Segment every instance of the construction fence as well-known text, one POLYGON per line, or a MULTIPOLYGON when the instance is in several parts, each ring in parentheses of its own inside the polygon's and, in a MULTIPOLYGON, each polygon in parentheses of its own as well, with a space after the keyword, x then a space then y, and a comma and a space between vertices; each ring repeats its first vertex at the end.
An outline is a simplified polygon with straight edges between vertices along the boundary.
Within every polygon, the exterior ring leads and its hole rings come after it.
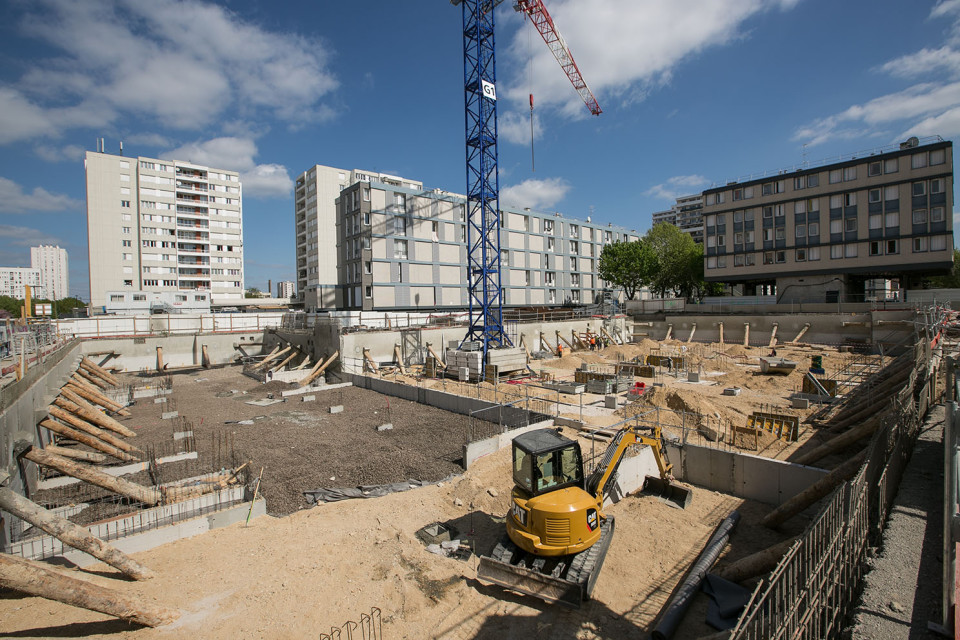
POLYGON ((895 399, 867 447, 865 462, 855 476, 834 491, 804 533, 784 556, 774 571, 756 587, 744 612, 730 636, 731 640, 766 640, 774 638, 821 639, 839 637, 859 597, 866 569, 867 547, 879 545, 884 524, 915 442, 923 418, 931 405, 939 400, 942 390, 937 384, 938 358, 934 358, 929 337, 914 347, 916 358, 915 373, 895 399))

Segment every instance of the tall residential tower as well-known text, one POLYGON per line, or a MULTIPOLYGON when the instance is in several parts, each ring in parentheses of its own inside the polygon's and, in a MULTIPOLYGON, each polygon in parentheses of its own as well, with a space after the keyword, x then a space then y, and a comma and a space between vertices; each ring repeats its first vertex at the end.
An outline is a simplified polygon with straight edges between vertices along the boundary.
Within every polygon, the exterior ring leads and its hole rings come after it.
POLYGON ((132 158, 88 151, 85 159, 91 308, 104 307, 108 292, 141 291, 164 292, 209 291, 215 301, 243 298, 244 288, 242 225, 242 188, 238 173, 176 160, 164 160, 142 157, 132 158))
POLYGON ((31 267, 40 271, 46 297, 51 300, 58 300, 69 297, 69 276, 67 251, 57 246, 41 245, 37 247, 31 247, 31 267))

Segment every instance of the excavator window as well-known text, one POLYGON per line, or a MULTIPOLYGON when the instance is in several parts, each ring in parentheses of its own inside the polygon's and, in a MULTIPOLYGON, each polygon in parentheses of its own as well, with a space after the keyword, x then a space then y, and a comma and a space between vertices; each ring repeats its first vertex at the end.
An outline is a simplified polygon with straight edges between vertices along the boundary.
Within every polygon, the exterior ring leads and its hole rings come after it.
POLYGON ((578 448, 574 447, 565 448, 539 454, 536 458, 536 493, 541 493, 572 484, 582 485, 583 478, 581 461, 578 448))
POLYGON ((513 474, 515 483, 524 490, 529 493, 533 493, 532 470, 532 454, 515 447, 513 450, 513 474))

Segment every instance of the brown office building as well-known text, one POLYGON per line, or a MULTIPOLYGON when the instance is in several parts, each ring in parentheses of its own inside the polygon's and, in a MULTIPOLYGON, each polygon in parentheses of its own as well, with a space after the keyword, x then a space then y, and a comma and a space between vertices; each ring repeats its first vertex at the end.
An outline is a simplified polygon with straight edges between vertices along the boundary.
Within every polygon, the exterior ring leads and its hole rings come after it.
POLYGON ((779 302, 807 302, 864 301, 874 297, 874 282, 892 282, 895 289, 917 288, 922 278, 948 273, 953 263, 953 187, 952 142, 934 136, 921 141, 914 137, 903 143, 830 164, 780 172, 764 178, 732 183, 704 191, 703 214, 705 229, 705 280, 728 283, 745 294, 776 292, 779 302))

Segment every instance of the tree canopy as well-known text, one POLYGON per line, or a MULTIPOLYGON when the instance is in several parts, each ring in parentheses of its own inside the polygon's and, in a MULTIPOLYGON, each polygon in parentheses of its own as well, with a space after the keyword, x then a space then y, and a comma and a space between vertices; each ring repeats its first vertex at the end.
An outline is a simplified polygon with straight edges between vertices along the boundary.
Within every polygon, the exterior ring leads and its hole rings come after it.
POLYGON ((622 289, 627 299, 632 299, 640 288, 648 286, 658 297, 666 297, 668 293, 689 298, 702 299, 704 295, 722 290, 722 285, 704 282, 703 246, 693 241, 692 237, 671 224, 663 222, 655 225, 638 241, 612 244, 604 247, 600 257, 598 272, 602 279, 622 289))
MULTIPOLYGON (((55 301, 33 298, 34 310, 37 303, 45 303, 53 305, 53 317, 58 318, 72 315, 74 309, 85 309, 87 305, 82 301, 76 298, 71 297, 55 301)), ((0 296, 0 310, 8 312, 10 317, 19 318, 23 300, 19 300, 8 296, 0 296)))

